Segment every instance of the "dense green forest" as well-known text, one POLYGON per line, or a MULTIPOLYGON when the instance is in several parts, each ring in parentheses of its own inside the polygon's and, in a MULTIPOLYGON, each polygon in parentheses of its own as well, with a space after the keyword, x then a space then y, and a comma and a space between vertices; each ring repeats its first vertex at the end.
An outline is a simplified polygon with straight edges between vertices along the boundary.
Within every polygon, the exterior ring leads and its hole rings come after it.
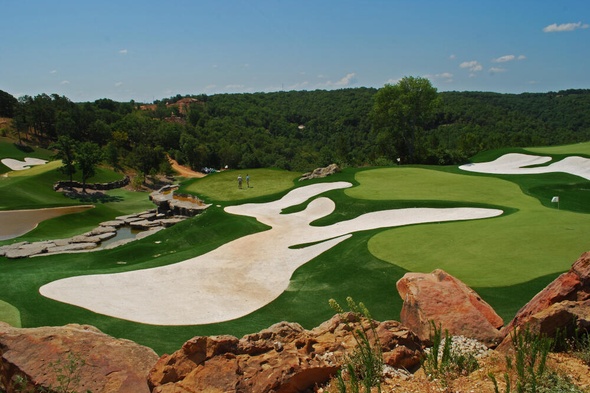
POLYGON ((3 135, 10 133, 22 144, 55 145, 59 138, 79 143, 90 142, 101 148, 105 162, 116 168, 133 168, 145 175, 169 171, 166 154, 195 169, 225 167, 240 168, 275 167, 292 170, 305 171, 334 162, 343 166, 392 165, 402 156, 402 163, 455 164, 464 162, 479 151, 504 147, 535 146, 565 144, 590 140, 590 89, 542 93, 506 94, 486 92, 438 92, 433 114, 412 138, 412 155, 405 156, 386 129, 376 126, 376 94, 379 90, 371 88, 238 94, 197 95, 188 97, 177 96, 159 100, 150 105, 101 99, 92 102, 74 103, 64 96, 43 94, 16 98, 0 90, 0 116, 13 118, 12 127, 0 130, 3 135))

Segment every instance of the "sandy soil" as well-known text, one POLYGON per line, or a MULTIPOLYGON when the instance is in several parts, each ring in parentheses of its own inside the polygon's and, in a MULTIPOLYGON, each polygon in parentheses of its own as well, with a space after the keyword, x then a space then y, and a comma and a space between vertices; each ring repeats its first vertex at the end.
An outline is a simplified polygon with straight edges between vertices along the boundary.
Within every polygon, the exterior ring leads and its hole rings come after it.
POLYGON ((93 207, 92 205, 86 205, 82 206, 76 206, 41 209, 22 210, 0 211, 0 240, 4 240, 14 238, 22 235, 37 227, 39 223, 45 220, 67 214, 80 212, 93 207))
POLYGON ((42 165, 47 163, 48 161, 36 158, 26 157, 23 162, 15 159, 7 158, 1 160, 2 164, 3 164, 9 168, 14 171, 18 171, 28 169, 32 166, 37 165, 42 165))
POLYGON ((188 178, 201 178, 205 176, 207 176, 203 173, 194 171, 191 169, 185 166, 178 164, 178 162, 170 157, 168 157, 168 159, 172 167, 180 176, 188 178))
POLYGON ((454 208, 440 209, 420 208, 389 210, 364 214, 354 219, 323 227, 309 226, 312 221, 330 214, 335 208, 334 201, 324 197, 312 200, 304 211, 291 214, 280 214, 284 208, 300 204, 326 191, 351 187, 347 181, 315 184, 293 190, 280 200, 268 203, 239 205, 225 208, 229 213, 254 217, 273 228, 267 231, 246 236, 230 242, 207 254, 171 265, 150 269, 120 273, 72 277, 50 283, 40 288, 40 294, 53 299, 86 308, 95 312, 127 320, 158 325, 186 325, 215 323, 242 317, 262 307, 278 297, 288 287, 290 278, 296 269, 347 238, 356 231, 421 223, 489 218, 502 214, 502 210, 473 208, 454 208), (310 243, 314 245, 293 249, 294 245, 310 243))

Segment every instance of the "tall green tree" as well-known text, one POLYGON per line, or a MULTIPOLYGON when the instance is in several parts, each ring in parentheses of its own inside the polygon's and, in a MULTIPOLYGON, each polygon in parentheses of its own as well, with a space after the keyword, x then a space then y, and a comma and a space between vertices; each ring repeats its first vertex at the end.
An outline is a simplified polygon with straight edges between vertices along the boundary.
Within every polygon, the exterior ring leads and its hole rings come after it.
POLYGON ((70 183, 73 179, 73 176, 76 172, 76 168, 75 164, 76 158, 76 141, 67 135, 62 135, 58 137, 56 142, 49 147, 56 150, 55 158, 61 159, 63 166, 58 169, 62 173, 69 177, 70 183))
POLYGON ((403 162, 412 163, 419 161, 417 154, 417 143, 421 133, 431 125, 440 101, 437 93, 437 89, 433 87, 428 79, 419 77, 404 77, 395 85, 387 84, 375 94, 372 113, 373 119, 373 130, 377 135, 384 131, 392 134, 394 147, 398 156, 403 162))
POLYGON ((82 192, 86 193, 86 181, 96 174, 96 168, 103 158, 102 152, 100 148, 96 143, 90 142, 83 142, 78 145, 76 153, 76 163, 78 168, 80 169, 82 181, 82 192))
POLYGON ((17 104, 17 99, 10 94, 4 91, 0 90, 0 117, 7 117, 12 118, 14 115, 14 111, 17 104))

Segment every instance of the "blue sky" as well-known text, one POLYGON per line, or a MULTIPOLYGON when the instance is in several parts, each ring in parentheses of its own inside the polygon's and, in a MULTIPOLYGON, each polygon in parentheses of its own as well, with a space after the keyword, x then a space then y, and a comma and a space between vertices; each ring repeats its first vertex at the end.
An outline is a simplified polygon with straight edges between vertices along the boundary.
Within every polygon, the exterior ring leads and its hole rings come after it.
POLYGON ((0 89, 15 96, 58 93, 78 102, 106 98, 122 101, 148 102, 178 94, 204 94, 293 90, 332 89, 354 87, 380 87, 406 76, 425 76, 441 91, 545 92, 571 88, 590 88, 590 0, 416 0, 412 1, 286 0, 178 0, 172 1, 0 0, 3 18, 0 24, 0 89))

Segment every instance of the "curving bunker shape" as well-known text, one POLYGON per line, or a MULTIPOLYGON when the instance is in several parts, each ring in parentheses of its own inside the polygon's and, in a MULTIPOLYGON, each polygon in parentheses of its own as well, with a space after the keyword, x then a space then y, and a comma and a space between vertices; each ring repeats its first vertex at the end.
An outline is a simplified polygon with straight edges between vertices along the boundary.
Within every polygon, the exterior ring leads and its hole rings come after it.
POLYGON ((538 166, 551 161, 551 157, 545 156, 540 156, 517 153, 508 153, 490 162, 474 163, 460 166, 459 168, 466 171, 482 173, 499 174, 535 174, 559 172, 567 173, 585 178, 590 181, 590 159, 578 156, 570 156, 546 166, 538 166))
POLYGON ((142 323, 161 325, 185 325, 215 323, 242 317, 266 305, 279 296, 288 287, 290 278, 297 268, 350 237, 352 232, 420 223, 488 218, 502 214, 501 210, 477 208, 451 208, 441 209, 419 208, 390 210, 368 213, 353 219, 322 227, 310 226, 310 222, 334 212, 335 204, 328 198, 320 197, 309 202, 305 210, 290 214, 280 214, 284 208, 302 203, 326 191, 351 187, 346 181, 316 184, 295 189, 279 200, 269 203, 247 204, 225 208, 229 213, 254 217, 273 228, 266 231, 242 237, 226 244, 206 254, 171 265, 150 269, 119 273, 71 277, 52 282, 40 288, 40 293, 46 297, 88 309, 98 313, 142 323), (289 247, 309 243, 313 245, 295 249, 289 247))

